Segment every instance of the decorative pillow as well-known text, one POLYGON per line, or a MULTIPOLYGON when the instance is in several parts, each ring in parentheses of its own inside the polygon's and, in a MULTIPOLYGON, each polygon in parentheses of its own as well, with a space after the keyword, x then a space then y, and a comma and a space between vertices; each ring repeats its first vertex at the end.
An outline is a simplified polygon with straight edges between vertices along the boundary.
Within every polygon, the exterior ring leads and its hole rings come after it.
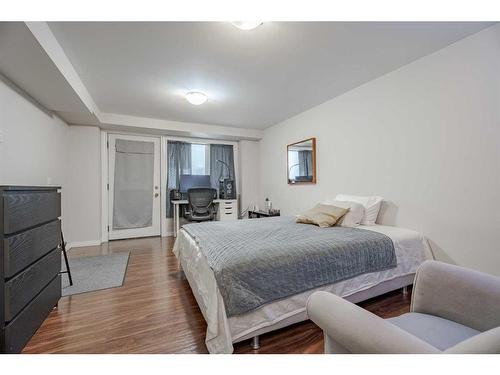
POLYGON ((374 225, 376 221, 381 205, 383 198, 378 196, 359 196, 340 194, 335 197, 335 200, 342 201, 350 201, 358 203, 363 205, 365 210, 363 218, 361 221, 361 225, 374 225))
POLYGON ((349 201, 340 201, 335 200, 331 201, 327 201, 322 203, 325 204, 343 208, 348 209, 348 211, 343 217, 339 219, 335 225, 343 227, 354 227, 358 226, 361 222, 363 218, 365 210, 364 206, 358 203, 349 201))
POLYGON ((300 215, 297 215, 296 220, 297 223, 312 224, 317 225, 320 227, 324 228, 333 226, 340 218, 348 212, 348 209, 343 208, 330 205, 318 204, 300 215))

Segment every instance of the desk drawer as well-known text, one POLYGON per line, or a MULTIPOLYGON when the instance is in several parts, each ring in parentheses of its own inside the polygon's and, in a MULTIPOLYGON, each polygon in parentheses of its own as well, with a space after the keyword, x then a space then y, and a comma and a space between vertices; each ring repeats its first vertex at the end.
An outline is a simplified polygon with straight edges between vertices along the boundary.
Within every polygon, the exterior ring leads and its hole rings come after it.
POLYGON ((222 221, 234 221, 238 219, 237 200, 224 200, 220 201, 218 209, 217 220, 222 221))
POLYGON ((56 219, 61 216, 61 210, 60 193, 54 191, 48 192, 5 192, 2 197, 4 210, 3 215, 3 229, 4 235, 15 233, 56 219))
POLYGON ((61 278, 58 274, 43 290, 43 291, 34 298, 16 317, 16 318, 3 328, 4 340, 4 349, 6 353, 19 353, 48 315, 57 303, 61 295, 61 278))
POLYGON ((29 265, 58 246, 61 240, 61 226, 60 219, 35 228, 9 237, 3 240, 4 262, 4 277, 8 279, 29 265))
POLYGON ((223 201, 220 205, 221 212, 225 212, 232 211, 236 212, 237 210, 237 202, 235 201, 223 201))
POLYGON ((5 302, 4 306, 5 316, 5 321, 9 321, 13 319, 17 313, 23 309, 61 270, 61 254, 60 249, 56 248, 37 262, 7 282, 5 284, 5 290, 4 294, 5 302))
POLYGON ((234 212, 221 212, 219 216, 219 220, 222 221, 233 221, 237 220, 237 216, 236 212, 232 211, 234 212))

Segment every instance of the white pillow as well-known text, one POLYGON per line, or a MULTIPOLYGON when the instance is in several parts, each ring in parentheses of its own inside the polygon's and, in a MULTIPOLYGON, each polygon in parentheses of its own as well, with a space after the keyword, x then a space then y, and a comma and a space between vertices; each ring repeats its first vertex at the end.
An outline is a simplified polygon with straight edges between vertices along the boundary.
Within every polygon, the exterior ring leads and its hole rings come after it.
POLYGON ((341 201, 334 200, 330 201, 322 202, 325 204, 347 209, 350 210, 339 220, 338 225, 342 227, 354 227, 358 226, 363 218, 365 210, 363 205, 355 202, 349 201, 341 201))
POLYGON ((350 201, 358 203, 364 206, 365 211, 363 218, 360 223, 363 225, 374 225, 376 221, 381 205, 383 198, 378 196, 358 196, 342 194, 338 194, 335 198, 336 201, 350 201))

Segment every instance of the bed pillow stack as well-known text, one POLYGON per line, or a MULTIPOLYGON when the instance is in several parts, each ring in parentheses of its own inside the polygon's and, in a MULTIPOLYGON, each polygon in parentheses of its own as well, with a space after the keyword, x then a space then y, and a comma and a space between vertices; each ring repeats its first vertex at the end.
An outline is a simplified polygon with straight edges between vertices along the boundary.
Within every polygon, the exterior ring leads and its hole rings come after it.
POLYGON ((335 199, 337 201, 343 201, 354 202, 360 204, 364 207, 364 215, 361 221, 361 225, 375 225, 376 220, 380 209, 383 198, 378 196, 358 196, 342 194, 338 194, 335 199))
POLYGON ((346 201, 335 200, 331 201, 326 201, 322 204, 330 205, 343 208, 348 209, 348 212, 341 218, 337 221, 336 225, 343 227, 354 227, 359 226, 364 216, 365 210, 363 205, 352 201, 346 201))
POLYGON ((336 224, 337 221, 348 212, 348 209, 325 204, 317 204, 317 205, 301 214, 302 215, 297 215, 296 220, 297 223, 309 224, 313 224, 323 228, 330 227, 336 224))

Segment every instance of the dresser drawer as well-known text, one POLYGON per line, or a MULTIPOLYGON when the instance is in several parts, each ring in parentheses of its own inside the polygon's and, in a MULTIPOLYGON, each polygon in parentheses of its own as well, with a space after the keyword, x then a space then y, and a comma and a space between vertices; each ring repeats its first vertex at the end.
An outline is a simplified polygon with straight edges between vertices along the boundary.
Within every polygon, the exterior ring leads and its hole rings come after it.
POLYGON ((61 253, 59 249, 55 249, 37 262, 10 280, 5 283, 5 289, 4 294, 5 302, 4 306, 5 316, 5 321, 9 321, 13 319, 17 313, 23 309, 61 270, 61 253))
POLYGON ((44 223, 57 219, 61 214, 60 193, 53 191, 48 192, 4 192, 3 197, 3 221, 3 231, 4 235, 15 233, 35 226, 44 223))
POLYGON ((4 343, 4 351, 7 353, 19 353, 48 315, 56 304, 61 295, 61 276, 57 275, 42 292, 35 297, 21 312, 16 318, 3 328, 4 343))
POLYGON ((8 279, 59 245, 61 240, 61 225, 59 219, 30 230, 3 239, 4 263, 4 277, 8 279))

